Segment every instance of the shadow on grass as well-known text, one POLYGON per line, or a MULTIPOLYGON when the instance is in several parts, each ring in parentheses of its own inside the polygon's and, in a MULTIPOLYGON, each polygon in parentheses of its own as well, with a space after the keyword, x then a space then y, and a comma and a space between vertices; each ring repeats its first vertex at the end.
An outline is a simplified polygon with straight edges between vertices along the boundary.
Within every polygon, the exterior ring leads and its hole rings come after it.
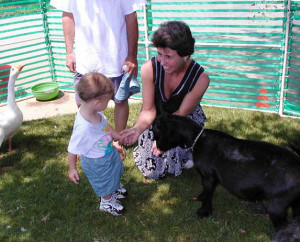
MULTIPOLYGON (((13 166, 10 170, 0 172, 0 241, 157 241, 269 241, 272 236, 273 228, 268 218, 257 207, 241 201, 231 195, 219 186, 216 191, 213 204, 214 208, 214 215, 206 219, 198 219, 196 212, 202 204, 191 199, 201 191, 200 177, 194 169, 186 170, 178 177, 168 176, 160 180, 148 180, 144 178, 134 164, 132 155, 133 147, 127 148, 126 153, 127 157, 124 162, 125 172, 122 178, 122 182, 128 191, 129 195, 122 203, 126 210, 122 217, 115 217, 98 211, 99 201, 79 166, 80 176, 80 183, 77 187, 67 179, 68 168, 67 163, 67 147, 73 124, 74 115, 65 115, 48 119, 25 122, 13 138, 13 144, 15 151, 11 153, 6 152, 6 145, 2 146, 0 152, 0 167, 13 166)), ((208 120, 206 127, 221 130, 237 137, 271 141, 278 144, 282 144, 291 139, 297 139, 296 135, 300 127, 300 120, 284 119, 275 115, 255 112, 205 107, 208 120)), ((136 121, 141 105, 131 105, 130 124, 136 121)), ((112 124, 112 110, 108 109, 105 114, 112 124)))

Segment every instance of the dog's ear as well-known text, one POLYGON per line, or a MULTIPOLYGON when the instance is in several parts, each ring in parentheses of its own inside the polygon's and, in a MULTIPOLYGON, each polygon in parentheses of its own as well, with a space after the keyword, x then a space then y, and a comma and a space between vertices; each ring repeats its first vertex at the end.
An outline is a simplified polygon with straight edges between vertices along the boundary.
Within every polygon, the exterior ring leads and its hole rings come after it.
POLYGON ((152 129, 154 137, 155 140, 159 140, 162 133, 164 129, 164 123, 160 114, 158 117, 156 117, 152 125, 152 129))
POLYGON ((156 117, 153 123, 153 127, 157 130, 160 130, 162 126, 162 124, 161 117, 159 116, 157 117, 156 117))
POLYGON ((163 130, 165 129, 169 119, 171 116, 170 114, 164 113, 165 114, 161 114, 157 117, 156 118, 154 121, 153 126, 155 127, 159 130, 163 130))

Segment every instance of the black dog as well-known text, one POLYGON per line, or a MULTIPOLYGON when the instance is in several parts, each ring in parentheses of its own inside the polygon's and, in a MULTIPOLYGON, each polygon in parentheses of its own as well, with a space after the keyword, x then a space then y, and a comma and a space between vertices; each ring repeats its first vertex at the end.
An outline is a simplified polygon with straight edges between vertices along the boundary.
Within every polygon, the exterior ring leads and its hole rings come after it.
POLYGON ((238 139, 219 131, 208 129, 202 130, 201 126, 195 122, 185 117, 167 114, 163 114, 155 119, 153 126, 154 137, 160 150, 166 151, 177 146, 186 148, 191 147, 193 151, 193 159, 196 169, 200 172, 203 189, 198 198, 202 202, 202 206, 198 211, 198 215, 202 218, 212 214, 212 200, 213 194, 218 183, 219 183, 231 193, 244 200, 253 201, 261 201, 265 202, 267 212, 276 230, 287 224, 287 208, 292 207, 293 217, 300 216, 300 162, 299 149, 297 152, 290 149, 265 142, 238 139))

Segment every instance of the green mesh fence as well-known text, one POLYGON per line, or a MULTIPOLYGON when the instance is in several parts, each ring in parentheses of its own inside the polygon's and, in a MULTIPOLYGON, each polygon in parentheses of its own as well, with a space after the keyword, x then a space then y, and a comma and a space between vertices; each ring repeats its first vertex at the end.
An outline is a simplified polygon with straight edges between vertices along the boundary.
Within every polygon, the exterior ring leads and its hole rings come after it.
MULTIPOLYGON (((211 83, 203 99, 202 104, 260 110, 295 116, 300 116, 300 83, 299 78, 300 54, 300 22, 299 1, 186 1, 165 1, 153 0, 149 2, 145 11, 138 11, 139 30, 140 34, 138 50, 139 69, 144 62, 157 54, 151 43, 151 36, 161 23, 170 20, 181 20, 189 24, 196 40, 195 52, 192 57, 202 65, 210 76, 211 83)), ((65 48, 61 22, 61 12, 50 7, 48 1, 16 1, 0 0, 0 104, 6 102, 6 89, 9 69, 7 65, 20 62, 27 63, 16 83, 16 96, 20 98, 32 95, 30 89, 35 84, 46 81, 58 81, 61 89, 73 91, 73 74, 69 72, 65 65, 65 48)), ((141 97, 140 93, 135 97, 141 97)))
MULTIPOLYGON (((152 31, 148 33, 150 34, 158 27, 161 22, 173 19, 182 20, 189 24, 196 40, 196 50, 193 58, 203 65, 210 77, 211 81, 210 87, 203 99, 202 103, 212 105, 256 109, 263 109, 269 111, 278 112, 279 104, 279 95, 281 79, 283 50, 284 44, 285 1, 216 1, 162 2, 156 2, 152 1, 151 5, 152 31)), ((152 55, 156 54, 154 50, 150 54, 152 55)))
POLYGON ((5 103, 7 96, 7 86, 10 64, 21 63, 26 64, 15 85, 16 93, 16 98, 21 98, 29 96, 32 96, 31 87, 38 82, 51 81, 51 68, 49 55, 50 47, 45 38, 44 15, 41 9, 40 1, 0 1, 0 81, 0 103, 5 103))

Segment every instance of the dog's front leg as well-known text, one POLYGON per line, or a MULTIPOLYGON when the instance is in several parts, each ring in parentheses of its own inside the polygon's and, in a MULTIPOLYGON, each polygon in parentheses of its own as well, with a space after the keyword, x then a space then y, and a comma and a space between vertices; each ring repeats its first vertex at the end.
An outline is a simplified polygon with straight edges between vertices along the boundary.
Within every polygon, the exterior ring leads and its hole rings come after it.
POLYGON ((201 175, 203 190, 199 196, 198 197, 198 201, 199 199, 202 203, 202 207, 198 210, 197 215, 201 218, 207 217, 212 214, 212 200, 215 189, 217 184, 217 180, 212 176, 205 176, 201 174, 201 175))
POLYGON ((287 224, 287 213, 286 206, 287 208, 286 199, 282 198, 275 198, 268 201, 267 206, 267 212, 269 215, 270 219, 272 222, 275 229, 276 230, 280 229, 281 228, 287 224))
POLYGON ((291 207, 292 209, 293 218, 300 217, 300 198, 294 202, 291 207))

